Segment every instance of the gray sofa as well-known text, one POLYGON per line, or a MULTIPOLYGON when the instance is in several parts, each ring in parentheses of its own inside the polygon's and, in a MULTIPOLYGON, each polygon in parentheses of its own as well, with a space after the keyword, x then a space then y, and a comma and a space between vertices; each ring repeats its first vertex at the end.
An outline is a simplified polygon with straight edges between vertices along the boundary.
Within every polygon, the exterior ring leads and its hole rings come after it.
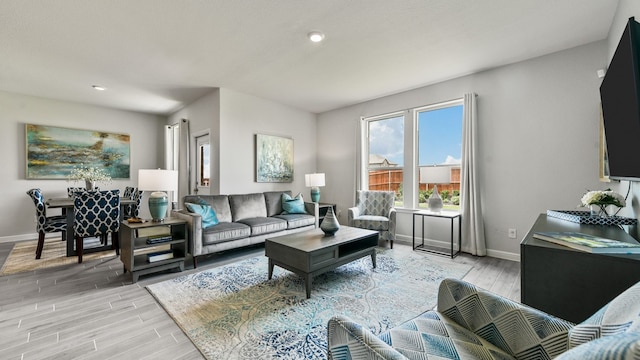
POLYGON ((224 195, 188 195, 184 197, 183 203, 195 203, 206 202, 216 213, 219 223, 203 229, 201 216, 183 209, 172 211, 172 216, 188 221, 189 245, 188 251, 193 257, 194 268, 197 267, 197 257, 204 255, 264 242, 266 238, 299 232, 316 228, 318 224, 318 215, 319 211, 317 203, 305 202, 305 209, 308 214, 283 214, 282 201, 282 194, 286 193, 291 196, 291 191, 273 191, 260 193, 224 195))

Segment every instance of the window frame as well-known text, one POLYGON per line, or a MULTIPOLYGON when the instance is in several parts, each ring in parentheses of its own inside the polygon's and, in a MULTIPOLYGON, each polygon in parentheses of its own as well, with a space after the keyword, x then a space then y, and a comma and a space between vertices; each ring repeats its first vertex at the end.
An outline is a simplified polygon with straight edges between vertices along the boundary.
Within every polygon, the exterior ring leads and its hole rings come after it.
MULTIPOLYGON (((455 99, 439 102, 428 105, 417 106, 409 109, 391 112, 373 116, 361 117, 361 142, 359 151, 361 154, 359 171, 361 178, 359 182, 361 189, 369 189, 369 173, 370 169, 369 162, 370 151, 369 122, 390 119, 396 117, 403 116, 404 120, 403 138, 404 160, 401 168, 403 171, 403 179, 402 183, 403 193, 402 206, 397 207, 401 209, 414 210, 421 210, 419 203, 419 173, 420 169, 419 160, 419 138, 418 119, 419 113, 426 111, 431 111, 456 106, 462 106, 464 111, 464 97, 455 99)), ((399 167, 380 167, 374 169, 379 170, 399 169, 399 167)), ((462 142, 462 133, 460 140, 462 142)))

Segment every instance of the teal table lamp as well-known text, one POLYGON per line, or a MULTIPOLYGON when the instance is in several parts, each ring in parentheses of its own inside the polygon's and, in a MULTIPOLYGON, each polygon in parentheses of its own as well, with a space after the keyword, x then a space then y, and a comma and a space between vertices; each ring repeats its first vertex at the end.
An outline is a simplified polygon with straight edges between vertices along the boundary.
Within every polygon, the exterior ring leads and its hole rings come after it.
POLYGON ((311 187, 310 196, 311 194, 311 201, 317 203, 320 201, 320 191, 319 187, 325 186, 325 173, 314 173, 312 174, 305 174, 305 186, 311 187))
POLYGON ((166 216, 169 202, 168 196, 166 191, 177 191, 178 179, 178 171, 174 170, 154 169, 140 169, 138 173, 138 190, 151 191, 148 202, 149 210, 152 217, 152 221, 157 222, 162 222, 166 216))

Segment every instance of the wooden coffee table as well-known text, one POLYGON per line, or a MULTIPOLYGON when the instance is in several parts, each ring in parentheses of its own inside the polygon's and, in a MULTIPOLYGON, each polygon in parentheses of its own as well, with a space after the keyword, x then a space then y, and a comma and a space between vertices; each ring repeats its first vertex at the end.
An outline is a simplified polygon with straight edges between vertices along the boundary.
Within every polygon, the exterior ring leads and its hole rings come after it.
POLYGON ((306 299, 310 298, 310 292, 313 277, 370 254, 374 269, 376 265, 376 253, 375 249, 378 245, 379 232, 345 226, 341 226, 339 231, 332 236, 327 236, 318 228, 313 230, 265 239, 265 254, 269 259, 268 279, 272 279, 274 264, 297 274, 305 279, 306 299))

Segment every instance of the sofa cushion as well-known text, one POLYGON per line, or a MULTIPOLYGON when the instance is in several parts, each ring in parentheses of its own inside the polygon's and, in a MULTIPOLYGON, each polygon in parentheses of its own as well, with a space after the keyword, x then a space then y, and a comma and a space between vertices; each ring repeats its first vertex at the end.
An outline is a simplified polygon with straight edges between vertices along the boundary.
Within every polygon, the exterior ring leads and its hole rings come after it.
POLYGON ((264 192, 265 201, 266 201, 267 212, 267 216, 272 216, 281 214, 282 210, 282 194, 287 194, 291 197, 291 191, 272 191, 270 192, 264 192))
POLYGON ((256 236, 275 232, 285 230, 287 229, 287 221, 273 217, 257 217, 253 218, 247 218, 237 221, 250 227, 251 231, 251 236, 256 236))
POLYGON ((219 221, 213 209, 209 205, 205 205, 189 203, 184 203, 188 211, 194 213, 199 214, 202 218, 202 227, 205 228, 215 225, 219 223, 219 221))
POLYGON ((249 237, 251 234, 251 230, 249 226, 239 223, 225 222, 221 222, 216 225, 203 229, 202 238, 203 245, 210 245, 229 241, 249 237))
POLYGON ((211 206, 214 211, 219 222, 232 222, 232 217, 229 202, 228 195, 188 195, 184 197, 184 203, 192 203, 201 204, 205 203, 211 206))
POLYGON ((301 194, 296 195, 293 199, 289 194, 283 193, 282 196, 282 210, 283 210, 282 214, 306 214, 305 206, 303 198, 301 194))
POLYGON ((514 357, 443 315, 433 311, 429 311, 405 323, 379 335, 379 338, 410 359, 425 359, 429 358, 448 359, 463 359, 467 358, 488 359, 514 359, 514 357))
POLYGON ((232 221, 236 222, 243 219, 258 218, 262 217, 263 218, 267 216, 265 197, 263 193, 253 193, 251 194, 229 195, 229 203, 232 214, 232 221))
POLYGON ((311 225, 315 225, 315 217, 311 215, 307 214, 287 214, 283 215, 277 215, 273 217, 277 218, 282 219, 287 221, 287 229, 294 229, 302 227, 311 225))

